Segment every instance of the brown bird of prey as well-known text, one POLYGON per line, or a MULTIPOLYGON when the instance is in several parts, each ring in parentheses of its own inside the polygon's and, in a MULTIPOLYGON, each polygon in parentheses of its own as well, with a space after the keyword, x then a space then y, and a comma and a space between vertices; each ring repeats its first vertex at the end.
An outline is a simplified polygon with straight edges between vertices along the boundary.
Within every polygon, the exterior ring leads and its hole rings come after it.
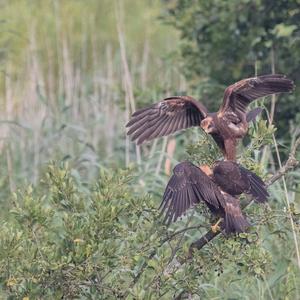
MULTIPOLYGON (((260 177, 236 163, 231 161, 220 161, 215 163, 212 170, 207 166, 198 167, 189 162, 183 162, 177 165, 173 170, 173 174, 168 183, 164 193, 162 202, 160 206, 161 214, 165 213, 165 217, 164 222, 169 225, 172 222, 174 222, 190 208, 203 201, 208 206, 212 213, 224 218, 225 233, 244 232, 250 225, 243 214, 241 210, 237 196, 243 193, 252 195, 257 202, 265 202, 269 196, 264 183, 260 177)), ((212 228, 215 233, 218 229, 218 221, 212 228)))
POLYGON ((248 130, 248 123, 256 117, 261 111, 260 109, 254 110, 247 114, 247 107, 253 101, 259 98, 273 94, 288 92, 292 91, 294 87, 293 81, 282 75, 273 74, 269 75, 259 76, 242 80, 226 88, 223 98, 223 102, 218 111, 219 112, 209 113, 205 106, 190 96, 176 96, 167 98, 146 108, 138 110, 132 114, 131 120, 127 123, 126 127, 129 127, 128 135, 139 144, 153 139, 159 137, 165 136, 186 128, 196 126, 200 126, 206 133, 211 134, 213 138, 224 154, 226 160, 236 160, 236 149, 237 141, 245 136, 248 130))

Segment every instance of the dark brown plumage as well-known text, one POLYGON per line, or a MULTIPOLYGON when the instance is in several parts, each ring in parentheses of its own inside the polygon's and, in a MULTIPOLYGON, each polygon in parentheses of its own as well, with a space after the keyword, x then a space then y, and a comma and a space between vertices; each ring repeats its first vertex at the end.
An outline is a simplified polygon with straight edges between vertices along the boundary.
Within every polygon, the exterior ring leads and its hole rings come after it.
POLYGON ((254 173, 243 167, 236 162, 228 161, 219 161, 214 164, 212 174, 212 178, 215 183, 220 186, 223 191, 233 196, 240 195, 243 193, 252 195, 257 202, 265 202, 269 196, 264 183, 262 179, 254 173))
POLYGON ((164 222, 168 224, 174 222, 190 208, 202 201, 206 204, 213 213, 222 216, 225 221, 225 230, 227 233, 234 232, 244 232, 249 225, 240 208, 238 199, 233 197, 242 193, 247 193, 253 195, 258 202, 265 202, 268 195, 264 183, 258 176, 235 163, 227 161, 228 162, 218 162, 212 170, 206 166, 199 168, 189 162, 184 162, 177 165, 174 169, 173 174, 168 183, 160 206, 161 212, 165 214, 164 222))
POLYGON ((126 127, 129 127, 128 135, 131 135, 132 140, 136 140, 139 145, 144 142, 158 137, 165 136, 180 130, 195 126, 199 126, 201 121, 207 116, 206 108, 200 103, 188 96, 176 96, 174 97, 167 98, 160 102, 143 109, 141 109, 133 113, 131 120, 127 123, 126 127))
POLYGON ((288 92, 292 91, 294 87, 293 81, 282 75, 273 74, 244 79, 230 86, 225 90, 222 104, 218 112, 213 113, 209 113, 204 105, 189 96, 176 96, 167 98, 146 108, 134 112, 131 119, 126 126, 129 127, 127 134, 131 136, 132 140, 137 140, 137 145, 155 138, 165 136, 186 128, 194 126, 200 126, 206 133, 211 134, 218 145, 223 152, 226 160, 235 160, 236 156, 236 149, 237 141, 246 135, 248 128, 248 122, 252 121, 261 111, 261 109, 255 109, 247 114, 247 107, 253 100, 273 94, 288 92))

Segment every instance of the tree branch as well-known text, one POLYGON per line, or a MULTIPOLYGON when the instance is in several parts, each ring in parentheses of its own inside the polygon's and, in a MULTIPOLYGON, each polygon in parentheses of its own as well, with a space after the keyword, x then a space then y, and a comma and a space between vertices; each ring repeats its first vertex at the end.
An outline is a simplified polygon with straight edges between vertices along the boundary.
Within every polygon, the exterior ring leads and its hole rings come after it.
MULTIPOLYGON (((292 170, 299 165, 299 161, 295 157, 297 149, 300 144, 300 138, 298 138, 292 148, 288 159, 284 165, 274 174, 266 181, 266 186, 270 186, 271 185, 290 171, 292 170)), ((220 231, 215 233, 211 230, 209 230, 206 234, 199 239, 194 242, 190 245, 188 258, 192 257, 195 250, 199 250, 201 249, 212 240, 221 233, 220 231)), ((251 197, 243 206, 242 209, 246 208, 253 200, 251 197)))
MULTIPOLYGON (((194 226, 186 227, 180 230, 174 232, 173 234, 169 235, 160 242, 159 246, 151 251, 147 258, 142 265, 138 273, 133 279, 132 283, 130 284, 130 288, 132 288, 138 281, 140 277, 143 273, 148 265, 149 260, 150 260, 156 255, 157 251, 157 249, 167 242, 170 241, 179 235, 186 232, 187 231, 201 228, 204 225, 196 225, 198 226, 194 226)), ((127 296, 129 293, 129 289, 124 295, 127 296)))

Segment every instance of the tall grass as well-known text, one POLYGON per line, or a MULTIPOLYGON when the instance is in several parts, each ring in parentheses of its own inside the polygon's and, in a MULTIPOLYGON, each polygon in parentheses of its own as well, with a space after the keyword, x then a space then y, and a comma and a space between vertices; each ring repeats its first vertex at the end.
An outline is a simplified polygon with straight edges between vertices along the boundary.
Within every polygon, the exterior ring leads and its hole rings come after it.
MULTIPOLYGON (((156 143, 150 151, 146 145, 142 152, 125 138, 125 124, 133 110, 137 107, 157 100, 169 93, 185 89, 185 82, 169 54, 175 51, 177 40, 176 34, 169 28, 165 28, 157 19, 160 9, 159 1, 141 3, 137 1, 88 1, 62 2, 58 1, 32 2, 22 1, 15 3, 7 1, 3 5, 4 31, 9 42, 5 50, 6 58, 2 65, 1 111, 0 142, 1 168, 7 175, 10 190, 15 191, 16 183, 25 178, 30 182, 36 183, 39 177, 39 170, 50 159, 69 160, 88 178, 92 177, 99 167, 113 164, 117 166, 128 165, 132 162, 141 162, 141 155, 147 156, 165 148, 156 143)), ((152 167, 160 172, 160 165, 152 167)), ((2 46, 6 45, 3 39, 2 46)))

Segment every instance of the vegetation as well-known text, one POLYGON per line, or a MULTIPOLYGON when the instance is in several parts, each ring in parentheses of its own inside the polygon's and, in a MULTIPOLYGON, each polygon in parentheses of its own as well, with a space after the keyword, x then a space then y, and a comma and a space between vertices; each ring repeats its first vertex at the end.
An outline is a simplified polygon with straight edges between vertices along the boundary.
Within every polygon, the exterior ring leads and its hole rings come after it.
MULTIPOLYGON (((248 67, 254 65, 255 59, 250 63, 245 44, 249 42, 248 37, 240 44, 244 52, 230 50, 225 42, 231 37, 225 29, 236 8, 230 1, 213 1, 224 23, 208 24, 212 31, 206 42, 215 46, 209 50, 197 48, 181 57, 178 48, 205 47, 205 43, 194 44, 192 29, 210 20, 212 4, 202 1, 65 1, 20 1, 1 2, 2 34, 0 38, 1 57, 0 166, 1 223, 0 242, 0 299, 173 299, 255 299, 300 299, 300 263, 298 242, 300 237, 299 170, 294 169, 268 187, 271 195, 268 205, 250 204, 244 211, 253 226, 248 233, 228 237, 219 235, 188 259, 190 244, 209 231, 212 220, 207 208, 200 206, 168 228, 163 225, 157 209, 171 169, 179 160, 188 159, 196 163, 209 163, 221 157, 214 144, 197 129, 191 129, 173 138, 165 138, 138 148, 126 138, 124 125, 133 110, 171 94, 196 93, 196 87, 204 88, 202 101, 209 102, 207 96, 216 91, 219 100, 224 85, 253 73, 248 67), (165 24, 167 20, 173 24, 176 15, 176 27, 189 33, 180 39, 176 30, 165 24), (197 61, 190 65, 196 51, 203 56, 201 70, 197 61), (220 66, 232 57, 235 63, 225 70, 220 66), (191 67, 183 78, 181 62, 191 67), (208 15, 199 15, 205 5, 208 15), (224 52, 217 56, 212 49, 224 52), (211 90, 206 83, 213 83, 211 90)), ((285 136, 281 135, 279 144, 275 125, 262 120, 251 126, 248 139, 240 150, 240 162, 267 180, 281 165, 281 151, 288 153, 295 143, 300 131, 295 118, 285 136)), ((291 27, 285 36, 268 35, 268 39, 274 41, 275 67, 297 79, 297 62, 298 28, 291 27), (279 51, 285 42, 294 40, 295 48, 287 47, 279 51), (290 63, 290 53, 295 57, 294 64, 290 63)), ((286 13, 297 15, 296 1, 278 1, 273 17, 288 26, 298 25, 294 18, 286 18, 286 13)), ((239 7, 246 12, 244 22, 250 29, 255 13, 248 7, 255 4, 259 9, 258 27, 263 27, 267 1, 242 1, 239 7)), ((271 54, 266 50, 261 57, 256 57, 258 71, 268 70, 272 62, 264 59, 271 54)), ((284 97, 293 106, 298 93, 284 97)), ((255 29, 250 36, 261 37, 260 31, 255 29)), ((287 108, 279 103, 275 107, 277 111, 287 108)), ((260 49, 268 49, 258 41, 260 49)), ((261 100, 259 104, 263 105, 269 102, 261 100)))
MULTIPOLYGON (((243 78, 251 77, 257 74, 267 74, 273 72, 286 74, 299 83, 300 65, 300 43, 299 39, 300 25, 300 9, 298 0, 281 1, 263 0, 224 1, 220 0, 206 1, 196 1, 176 0, 174 1, 165 1, 167 5, 165 19, 177 28, 181 35, 181 52, 184 59, 185 73, 201 98, 207 103, 211 103, 214 109, 218 108, 219 102, 225 87, 243 78)), ((299 97, 300 89, 298 85, 294 94, 284 98, 284 105, 279 105, 275 107, 276 112, 275 117, 279 131, 279 136, 287 139, 289 126, 287 119, 291 122, 299 122, 300 108, 296 101, 299 97)))
MULTIPOLYGON (((278 188, 272 187, 271 191, 273 200, 269 206, 252 205, 247 211, 248 217, 254 225, 249 233, 229 238, 222 236, 195 254, 191 260, 185 262, 189 249, 189 245, 209 228, 209 214, 205 208, 200 206, 196 211, 168 229, 162 224, 157 211, 159 197, 146 195, 134 176, 135 170, 100 170, 100 176, 94 181, 88 184, 83 183, 77 172, 66 165, 50 164, 37 187, 30 186, 13 194, 11 200, 13 204, 9 218, 2 225, 0 248, 1 281, 3 289, 3 296, 58 299, 79 297, 108 299, 115 298, 142 299, 170 298, 187 292, 195 296, 210 298, 238 298, 254 294, 262 299, 279 297, 298 298, 299 270, 294 260, 295 252, 292 232, 290 227, 289 212, 283 209, 282 196, 275 198, 274 193, 279 195, 278 188)), ((255 130, 254 144, 259 140, 267 141, 268 131, 255 130)), ((207 143, 203 140, 190 151, 191 159, 198 161, 199 148, 207 143)), ((293 209, 292 217, 295 222, 299 222, 299 215, 293 209)))

